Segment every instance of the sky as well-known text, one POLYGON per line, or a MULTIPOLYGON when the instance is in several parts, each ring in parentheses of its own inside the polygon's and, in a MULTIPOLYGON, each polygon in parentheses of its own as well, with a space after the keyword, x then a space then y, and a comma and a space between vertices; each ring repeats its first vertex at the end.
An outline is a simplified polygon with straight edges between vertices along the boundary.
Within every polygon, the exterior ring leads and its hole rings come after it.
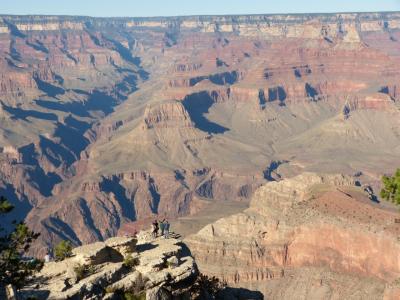
POLYGON ((361 11, 365 12, 376 11, 400 11, 400 0, 193 0, 76 0, 0 0, 0 14, 29 14, 62 15, 80 15, 102 17, 130 16, 134 17, 157 16, 200 15, 248 14, 291 13, 336 12, 357 12, 361 11))

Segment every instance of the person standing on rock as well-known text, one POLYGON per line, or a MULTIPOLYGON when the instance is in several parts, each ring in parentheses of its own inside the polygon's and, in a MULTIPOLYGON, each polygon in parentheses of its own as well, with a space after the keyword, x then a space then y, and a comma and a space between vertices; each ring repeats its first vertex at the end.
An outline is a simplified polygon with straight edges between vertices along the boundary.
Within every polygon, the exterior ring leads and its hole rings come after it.
POLYGON ((52 259, 51 253, 49 249, 47 249, 46 254, 44 257, 44 261, 47 263, 51 261, 52 259))
POLYGON ((152 234, 153 238, 156 238, 157 237, 158 229, 158 224, 157 220, 153 220, 155 221, 152 224, 152 234))
POLYGON ((160 236, 163 236, 164 235, 165 225, 165 219, 163 219, 163 220, 159 222, 160 234, 160 236))
POLYGON ((166 221, 165 219, 164 224, 164 238, 169 238, 169 233, 170 225, 167 219, 166 221))

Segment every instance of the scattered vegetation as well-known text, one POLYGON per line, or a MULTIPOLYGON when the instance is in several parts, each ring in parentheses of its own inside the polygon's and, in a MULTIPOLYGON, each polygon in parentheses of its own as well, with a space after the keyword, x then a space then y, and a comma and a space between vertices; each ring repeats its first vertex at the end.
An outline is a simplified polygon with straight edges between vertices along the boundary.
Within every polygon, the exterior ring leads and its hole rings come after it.
POLYGON ((165 260, 163 263, 158 266, 159 271, 160 270, 168 268, 170 268, 171 264, 167 261, 165 260))
POLYGON ((124 259, 123 263, 123 267, 124 266, 127 268, 132 269, 139 265, 140 263, 139 259, 136 256, 135 258, 130 254, 124 259))
POLYGON ((5 197, 1 196, 0 199, 0 213, 5 214, 11 212, 14 208, 14 207, 5 197))
POLYGON ((146 300, 146 294, 143 292, 139 294, 135 294, 131 292, 125 292, 123 296, 123 299, 126 300, 146 300))
POLYGON ((109 286, 107 286, 104 291, 106 292, 104 293, 115 293, 119 291, 114 287, 110 286, 109 286))
POLYGON ((400 169, 397 169, 397 170, 393 176, 383 176, 382 179, 383 187, 380 193, 381 197, 388 201, 390 201, 396 204, 396 205, 400 205, 400 169))
POLYGON ((199 274, 196 280, 196 281, 192 287, 190 293, 191 299, 212 299, 216 297, 220 291, 221 291, 228 285, 224 282, 221 282, 216 276, 210 277, 208 276, 203 274, 199 274))
POLYGON ((55 257, 57 261, 61 261, 71 256, 72 254, 72 245, 70 241, 66 241, 64 240, 57 244, 54 249, 55 257))
POLYGON ((400 278, 398 278, 392 282, 392 285, 398 285, 396 286, 400 285, 400 278))
POLYGON ((166 268, 173 268, 177 266, 175 263, 167 260, 165 260, 164 263, 163 263, 161 268, 163 269, 166 268))
POLYGON ((15 208, 5 197, 1 196, 0 199, 0 215, 1 219, 0 228, 0 283, 5 285, 10 284, 14 285, 18 289, 22 288, 27 282, 30 276, 41 269, 43 266, 43 261, 35 259, 30 259, 25 257, 30 247, 32 242, 38 238, 40 234, 30 230, 24 222, 11 221, 10 224, 6 225, 5 215, 11 212, 15 208))
POLYGON ((75 267, 74 265, 74 270, 77 280, 78 281, 79 281, 92 274, 95 273, 95 269, 94 266, 90 265, 86 265, 78 264, 75 267))
POLYGON ((174 264, 168 261, 166 261, 165 264, 167 268, 171 268, 175 265, 174 264))

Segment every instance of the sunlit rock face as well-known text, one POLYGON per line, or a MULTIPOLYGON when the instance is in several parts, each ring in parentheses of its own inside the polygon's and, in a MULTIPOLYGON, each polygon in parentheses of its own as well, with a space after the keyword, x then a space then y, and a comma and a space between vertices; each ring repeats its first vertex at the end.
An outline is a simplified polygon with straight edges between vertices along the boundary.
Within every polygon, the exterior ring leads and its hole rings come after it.
POLYGON ((138 238, 128 237, 114 237, 102 242, 98 242, 78 247, 72 250, 72 256, 60 261, 46 262, 43 269, 32 278, 32 282, 19 292, 23 299, 34 296, 40 299, 71 299, 75 298, 86 299, 119 299, 121 294, 129 293, 149 299, 173 299, 173 296, 188 298, 190 290, 198 275, 198 270, 195 262, 186 249, 187 247, 181 241, 174 238, 165 239, 161 237, 157 239, 152 238, 150 232, 142 232, 138 238))
POLYGON ((265 184, 254 193, 249 209, 240 214, 221 219, 205 227, 196 234, 188 237, 186 241, 191 249, 202 272, 225 279, 232 285, 244 286, 261 290, 268 299, 334 299, 338 298, 349 299, 363 298, 380 299, 395 299, 399 292, 400 261, 398 256, 400 225, 394 222, 398 211, 379 208, 378 204, 372 202, 362 188, 356 185, 352 178, 340 175, 319 175, 312 173, 305 173, 289 179, 265 184))
POLYGON ((41 255, 47 247, 61 239, 69 239, 77 245, 105 239, 116 234, 124 224, 152 219, 156 214, 173 218, 196 212, 209 201, 230 200, 248 202, 255 190, 265 182, 291 177, 305 171, 332 172, 352 175, 378 189, 379 176, 393 170, 400 160, 399 85, 400 13, 366 13, 356 14, 225 16, 160 18, 105 18, 38 16, 2 16, 0 23, 0 191, 17 206, 16 213, 42 234, 32 251, 41 255))

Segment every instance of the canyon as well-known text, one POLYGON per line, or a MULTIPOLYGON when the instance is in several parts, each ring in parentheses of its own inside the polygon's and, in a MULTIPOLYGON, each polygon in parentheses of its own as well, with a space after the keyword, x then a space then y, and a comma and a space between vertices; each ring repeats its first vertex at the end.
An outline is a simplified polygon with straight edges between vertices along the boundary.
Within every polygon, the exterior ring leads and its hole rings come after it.
MULTIPOLYGON (((388 203, 368 203, 363 190, 337 191, 332 186, 354 186, 358 181, 374 192, 379 191, 381 175, 393 172, 400 163, 400 72, 397 67, 400 62, 400 12, 378 13, 162 17, 142 18, 99 18, 72 16, 0 16, 0 194, 6 196, 16 207, 11 218, 23 219, 41 236, 32 248, 32 254, 43 256, 47 248, 67 238, 76 246, 105 240, 119 233, 146 227, 155 217, 171 219, 185 236, 202 272, 217 275, 231 283, 261 290, 273 299, 290 284, 305 293, 315 282, 321 295, 328 295, 336 284, 352 283, 360 288, 376 288, 374 296, 398 292, 386 286, 398 276, 397 261, 388 261, 379 268, 376 261, 365 262, 348 259, 348 251, 359 252, 358 244, 374 243, 377 252, 398 247, 395 241, 397 227, 392 224, 381 229, 382 216, 370 220, 346 215, 345 210, 373 210, 369 215, 384 214, 392 223, 396 214, 388 203), (291 182, 323 181, 333 175, 333 183, 327 180, 330 188, 308 202, 304 195, 293 197, 305 206, 298 207, 274 189, 291 182), (340 249, 313 241, 322 232, 329 232, 337 240, 359 238, 353 249, 340 249), (222 233, 213 233, 214 220, 223 228, 239 228, 250 230, 227 235, 226 253, 219 253, 222 233), (248 270, 237 268, 228 258, 230 251, 240 251, 238 258, 248 270), (358 227, 360 223, 383 231, 384 238, 358 227), (318 256, 314 251, 330 249, 328 257, 318 256), (272 189, 271 203, 263 203, 268 189, 272 189), (194 225, 184 219, 201 215, 194 225), (228 263, 225 270, 212 259, 228 263), (343 208, 330 207, 329 198, 343 208), (206 248, 216 255, 207 260, 206 248), (337 225, 337 218, 343 218, 347 223, 337 225), (204 241, 207 248, 198 247, 199 241, 204 241), (287 206, 278 208, 277 199, 287 206), (287 215, 277 216, 281 208, 287 215), (260 238, 258 228, 267 235, 260 238), (348 224, 350 230, 344 231, 343 224, 348 224), (300 220, 301 215, 311 219, 300 220)), ((307 188, 288 189, 306 193, 307 188)))

